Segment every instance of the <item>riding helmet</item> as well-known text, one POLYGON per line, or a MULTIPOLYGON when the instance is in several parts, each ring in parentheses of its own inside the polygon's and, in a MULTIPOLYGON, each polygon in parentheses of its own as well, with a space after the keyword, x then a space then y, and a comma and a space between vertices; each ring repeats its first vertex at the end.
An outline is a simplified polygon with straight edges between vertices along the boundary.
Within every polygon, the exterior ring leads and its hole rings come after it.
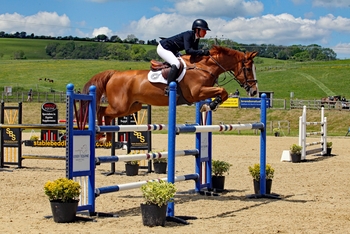
POLYGON ((208 24, 205 20, 201 19, 197 19, 193 22, 192 29, 193 30, 195 30, 197 28, 203 29, 209 31, 210 31, 209 26, 208 28, 208 24))

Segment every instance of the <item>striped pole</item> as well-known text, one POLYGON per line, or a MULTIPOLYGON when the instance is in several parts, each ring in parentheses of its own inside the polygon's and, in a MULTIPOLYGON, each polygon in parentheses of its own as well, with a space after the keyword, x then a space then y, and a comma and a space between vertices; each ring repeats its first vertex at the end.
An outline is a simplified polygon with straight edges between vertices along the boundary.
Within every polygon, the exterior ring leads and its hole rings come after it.
MULTIPOLYGON (((145 160, 150 160, 162 158, 168 158, 169 155, 168 152, 159 152, 155 153, 136 154, 122 155, 116 155, 112 157, 110 156, 102 156, 96 157, 96 164, 106 163, 110 163, 124 161, 145 160)), ((176 157, 183 156, 198 155, 199 153, 200 152, 196 149, 192 149, 194 150, 183 150, 175 151, 175 155, 176 157)))
MULTIPOLYGON (((158 181, 162 180, 166 182, 170 182, 166 176, 165 178, 163 178, 152 180, 142 181, 131 183, 116 185, 109 186, 97 188, 95 190, 95 195, 98 196, 101 194, 109 193, 114 192, 128 190, 137 188, 141 188, 140 187, 148 182, 153 181, 158 181)), ((197 180, 199 176, 198 174, 186 174, 188 175, 175 176, 174 178, 174 182, 184 181, 189 180, 197 180)))

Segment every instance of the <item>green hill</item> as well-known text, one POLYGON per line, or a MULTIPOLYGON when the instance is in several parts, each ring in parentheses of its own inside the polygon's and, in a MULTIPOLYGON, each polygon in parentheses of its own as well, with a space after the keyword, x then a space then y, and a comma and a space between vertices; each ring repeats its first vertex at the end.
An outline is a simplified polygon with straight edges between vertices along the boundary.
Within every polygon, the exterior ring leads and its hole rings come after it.
MULTIPOLYGON (((12 86, 13 92, 22 91, 26 92, 32 87, 35 91, 46 92, 52 89, 65 92, 67 83, 73 83, 76 88, 82 87, 91 77, 99 72, 110 69, 122 70, 139 69, 149 69, 149 62, 133 62, 94 60, 49 60, 45 53, 45 45, 51 40, 0 39, 0 89, 4 91, 3 86, 12 86), (28 59, 22 60, 12 60, 11 53, 18 50, 23 50, 28 59), (43 78, 49 78, 55 82, 45 82, 43 78)), ((274 91, 274 99, 284 99, 288 102, 292 91, 295 99, 314 100, 319 100, 323 97, 334 95, 341 95, 350 99, 349 87, 350 79, 350 60, 340 60, 320 62, 303 62, 283 61, 274 59, 256 58, 257 77, 260 91, 274 91)), ((344 135, 350 123, 348 111, 327 110, 326 114, 329 119, 329 135, 344 135)), ((231 119, 238 121, 257 119, 258 115, 255 110, 219 109, 216 113, 216 121, 229 123, 231 119)), ((273 110, 268 111, 268 121, 277 121, 283 120, 290 121, 292 136, 298 133, 298 120, 301 110, 273 110)), ((244 90, 234 81, 228 82, 232 77, 228 74, 220 76, 220 84, 228 83, 224 85, 228 92, 233 92, 238 88, 242 96, 246 96, 244 90)), ((191 117, 186 109, 181 115, 180 121, 189 121, 191 117)), ((168 121, 155 113, 154 122, 159 123, 168 121)), ((320 112, 315 110, 313 115, 316 122, 320 112)), ((155 112, 165 113, 163 108, 155 108, 155 112)), ((32 119, 29 110, 29 115, 25 117, 27 123, 32 119)), ((30 105, 25 102, 25 106, 30 105)))

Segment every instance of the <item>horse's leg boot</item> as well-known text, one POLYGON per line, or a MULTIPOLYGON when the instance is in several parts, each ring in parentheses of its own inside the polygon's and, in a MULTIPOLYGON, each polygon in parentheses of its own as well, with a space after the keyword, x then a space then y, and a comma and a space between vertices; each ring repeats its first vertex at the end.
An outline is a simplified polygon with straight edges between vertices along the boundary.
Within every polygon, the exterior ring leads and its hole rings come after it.
POLYGON ((177 74, 178 72, 178 67, 177 69, 176 65, 172 65, 171 69, 167 78, 167 86, 166 86, 164 91, 164 95, 167 96, 169 95, 169 84, 174 81, 176 81, 177 74))

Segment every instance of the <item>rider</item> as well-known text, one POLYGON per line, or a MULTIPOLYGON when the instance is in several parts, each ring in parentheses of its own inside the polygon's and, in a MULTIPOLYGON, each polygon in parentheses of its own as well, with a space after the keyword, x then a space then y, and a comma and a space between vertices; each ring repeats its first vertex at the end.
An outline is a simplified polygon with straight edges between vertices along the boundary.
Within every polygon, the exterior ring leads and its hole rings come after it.
POLYGON ((165 89, 165 96, 168 96, 169 89, 169 85, 171 82, 176 80, 177 73, 180 66, 180 63, 176 56, 178 55, 180 51, 185 50, 186 54, 193 55, 208 56, 210 55, 209 50, 198 50, 199 39, 205 37, 206 31, 210 31, 210 30, 206 21, 202 19, 196 19, 192 25, 192 31, 186 31, 166 39, 162 39, 159 44, 157 48, 157 52, 159 56, 171 65, 171 69, 167 79, 167 86, 165 89))

